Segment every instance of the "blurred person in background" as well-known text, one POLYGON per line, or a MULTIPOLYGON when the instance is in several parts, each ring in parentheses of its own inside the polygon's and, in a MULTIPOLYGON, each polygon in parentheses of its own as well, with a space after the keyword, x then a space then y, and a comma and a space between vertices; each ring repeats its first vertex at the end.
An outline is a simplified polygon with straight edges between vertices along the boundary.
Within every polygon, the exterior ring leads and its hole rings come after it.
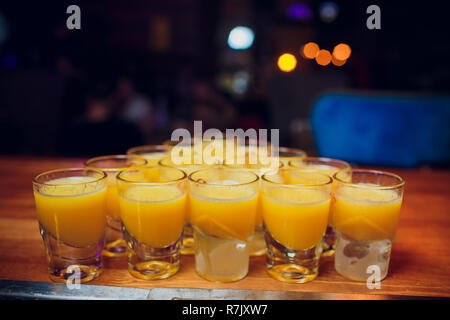
POLYGON ((135 85, 131 79, 127 77, 120 77, 117 83, 115 93, 113 94, 111 103, 119 118, 125 122, 130 124, 136 127, 144 138, 146 141, 150 137, 152 129, 155 127, 156 121, 156 113, 148 97, 141 93, 137 92, 135 85))
POLYGON ((108 91, 104 86, 100 85, 94 92, 88 95, 85 111, 81 118, 75 122, 72 126, 68 127, 59 138, 58 144, 58 148, 61 153, 74 156, 89 156, 115 154, 123 154, 130 146, 143 144, 144 139, 138 127, 128 121, 123 120, 115 111, 110 102, 108 91))
POLYGON ((193 84, 191 93, 193 98, 192 111, 192 116, 194 120, 203 120, 203 129, 205 130, 209 128, 216 128, 223 131, 228 128, 232 128, 236 114, 236 110, 234 106, 226 97, 222 95, 206 81, 197 81, 193 84))

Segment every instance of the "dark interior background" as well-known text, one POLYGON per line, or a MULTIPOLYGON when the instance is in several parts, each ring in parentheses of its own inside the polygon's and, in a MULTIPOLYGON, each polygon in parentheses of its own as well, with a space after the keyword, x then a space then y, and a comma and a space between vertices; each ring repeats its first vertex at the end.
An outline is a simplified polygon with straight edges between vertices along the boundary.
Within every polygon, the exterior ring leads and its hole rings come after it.
POLYGON ((280 128, 281 145, 303 148, 311 154, 317 153, 309 121, 311 107, 319 95, 326 91, 408 94, 427 94, 448 95, 450 88, 450 50, 448 16, 444 1, 411 2, 401 1, 333 1, 339 10, 336 19, 330 23, 322 21, 319 13, 324 1, 258 0, 182 0, 148 1, 144 0, 24 1, 1 1, 0 10, 0 153, 57 156, 90 156, 108 153, 123 153, 130 147, 142 144, 156 144, 168 139, 173 129, 181 127, 191 128, 194 120, 203 120, 203 128, 280 128), (302 45, 312 40, 330 51, 337 43, 348 43, 352 50, 351 58, 342 66, 319 66, 315 61, 302 58, 299 52, 302 45), (228 47, 227 38, 231 29, 240 25, 252 28, 256 39, 248 50, 234 50, 228 47), (367 30, 366 25, 366 7, 375 3, 381 7, 382 30, 367 30), (66 9, 72 3, 81 7, 81 30, 67 30, 66 25, 66 9), (288 74, 277 68, 277 57, 286 52, 294 54, 298 61, 297 68, 288 74), (311 11, 310 19, 302 20, 289 14, 289 6, 305 3, 311 11), (123 108, 124 103, 131 95, 139 106, 136 112, 127 113, 123 108))

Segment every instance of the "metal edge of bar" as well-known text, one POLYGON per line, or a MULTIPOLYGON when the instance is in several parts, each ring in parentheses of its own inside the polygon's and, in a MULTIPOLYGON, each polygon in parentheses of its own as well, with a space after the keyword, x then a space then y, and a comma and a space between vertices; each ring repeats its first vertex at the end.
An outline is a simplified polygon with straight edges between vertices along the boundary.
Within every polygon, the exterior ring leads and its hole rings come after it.
POLYGON ((339 293, 327 293, 307 292, 264 290, 211 289, 189 288, 171 288, 155 287, 151 289, 146 289, 126 287, 92 285, 80 284, 78 288, 70 288, 65 284, 45 282, 22 281, 10 280, 0 280, 0 299, 9 300, 15 299, 32 300, 394 300, 417 299, 440 299, 435 297, 409 296, 373 294, 339 293))

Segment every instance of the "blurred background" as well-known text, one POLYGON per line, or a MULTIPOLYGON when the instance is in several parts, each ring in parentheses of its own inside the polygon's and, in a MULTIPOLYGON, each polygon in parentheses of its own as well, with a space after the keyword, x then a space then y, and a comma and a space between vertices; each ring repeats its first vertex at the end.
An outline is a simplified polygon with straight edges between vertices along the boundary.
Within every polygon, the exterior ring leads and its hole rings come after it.
POLYGON ((145 144, 157 144, 169 138, 175 128, 192 128, 194 120, 203 120, 203 130, 210 128, 279 128, 281 145, 302 148, 310 154, 339 158, 357 163, 409 167, 426 166, 448 167, 450 162, 450 46, 444 1, 420 3, 393 1, 222 0, 181 0, 147 1, 143 0, 33 1, 3 1, 0 5, 0 153, 51 156, 92 156, 125 152, 129 147, 145 144), (66 7, 76 3, 81 9, 81 30, 68 30, 66 7), (368 5, 377 4, 381 10, 381 30, 369 30, 366 25, 368 5))

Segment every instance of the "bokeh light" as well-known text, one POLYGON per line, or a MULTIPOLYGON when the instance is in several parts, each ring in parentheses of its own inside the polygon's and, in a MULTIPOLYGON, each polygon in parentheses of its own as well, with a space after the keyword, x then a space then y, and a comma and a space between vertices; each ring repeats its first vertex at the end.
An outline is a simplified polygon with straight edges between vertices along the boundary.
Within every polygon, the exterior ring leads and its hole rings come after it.
POLYGON ((303 3, 295 2, 288 6, 286 10, 286 15, 289 19, 293 20, 297 20, 301 21, 306 22, 312 19, 313 13, 309 5, 305 3, 303 3))
POLYGON ((328 50, 320 49, 315 58, 316 62, 320 65, 324 66, 328 65, 331 61, 332 57, 331 53, 328 50))
POLYGON ((319 51, 320 49, 318 44, 314 42, 309 42, 303 46, 301 52, 302 56, 308 59, 314 59, 319 51))
POLYGON ((331 60, 333 65, 337 66, 341 66, 345 64, 347 60, 340 60, 336 59, 332 54, 332 60, 331 60))
POLYGON ((247 27, 239 26, 237 26, 230 31, 228 39, 228 44, 230 48, 238 50, 244 50, 250 48, 253 43, 254 39, 254 34, 253 30, 247 27))
POLYGON ((339 13, 339 8, 337 4, 333 2, 325 2, 320 5, 319 10, 319 14, 322 20, 323 21, 329 23, 333 22, 337 17, 339 13))
POLYGON ((283 53, 278 59, 278 60, 277 64, 280 70, 285 72, 289 72, 295 69, 297 64, 297 60, 294 55, 287 53, 283 53))
POLYGON ((334 47, 333 54, 332 54, 335 59, 338 60, 342 61, 346 60, 350 57, 351 53, 351 49, 350 46, 344 43, 340 43, 334 47))

